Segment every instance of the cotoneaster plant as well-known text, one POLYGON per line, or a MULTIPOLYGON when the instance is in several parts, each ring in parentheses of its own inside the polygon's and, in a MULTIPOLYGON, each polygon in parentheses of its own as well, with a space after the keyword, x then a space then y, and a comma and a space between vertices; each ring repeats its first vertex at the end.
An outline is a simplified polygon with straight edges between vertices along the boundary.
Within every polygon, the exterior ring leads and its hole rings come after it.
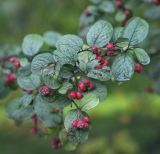
POLYGON ((22 50, 29 60, 29 62, 18 70, 17 82, 19 86, 26 93, 20 98, 15 100, 8 105, 7 109, 9 117, 13 119, 18 124, 28 119, 32 119, 33 123, 33 126, 30 131, 32 134, 51 135, 53 138, 51 142, 52 147, 56 149, 70 145, 74 147, 85 142, 88 138, 89 132, 91 129, 91 119, 88 114, 88 112, 95 107, 107 97, 107 90, 105 84, 107 82, 113 82, 122 83, 130 80, 134 74, 134 71, 138 73, 142 71, 143 65, 147 65, 150 63, 150 59, 146 51, 138 46, 146 37, 148 33, 149 27, 146 21, 138 17, 131 19, 125 27, 113 29, 112 25, 109 22, 102 20, 97 21, 90 29, 87 34, 86 41, 85 43, 79 36, 71 35, 58 36, 58 40, 55 45, 48 49, 48 40, 51 44, 55 35, 53 33, 49 35, 42 37, 36 34, 30 34, 25 37, 22 44, 22 50))

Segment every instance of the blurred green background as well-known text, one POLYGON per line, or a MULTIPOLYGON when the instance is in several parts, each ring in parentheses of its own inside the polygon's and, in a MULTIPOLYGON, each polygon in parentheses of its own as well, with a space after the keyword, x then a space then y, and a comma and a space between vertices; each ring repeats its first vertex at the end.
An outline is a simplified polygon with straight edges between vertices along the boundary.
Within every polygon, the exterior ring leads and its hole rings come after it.
MULTIPOLYGON (((92 125, 93 127, 88 141, 73 152, 65 152, 62 150, 55 151, 51 148, 49 139, 42 139, 29 135, 30 123, 25 123, 20 127, 16 127, 13 121, 9 120, 5 112, 5 107, 10 100, 19 96, 20 95, 19 91, 12 92, 8 97, 3 100, 0 100, 0 154, 53 154, 51 153, 60 154, 105 154, 160 154, 160 96, 154 94, 146 93, 144 89, 153 83, 143 75, 135 75, 133 80, 120 86, 114 83, 110 84, 106 83, 108 90, 108 96, 106 100, 99 105, 99 107, 90 112, 93 121, 92 125)), ((48 30, 54 30, 64 34, 70 33, 74 34, 78 33, 79 19, 80 14, 87 4, 87 0, 0 0, 0 46, 7 43, 16 43, 20 44, 23 37, 28 33, 38 33, 42 34, 48 30)))

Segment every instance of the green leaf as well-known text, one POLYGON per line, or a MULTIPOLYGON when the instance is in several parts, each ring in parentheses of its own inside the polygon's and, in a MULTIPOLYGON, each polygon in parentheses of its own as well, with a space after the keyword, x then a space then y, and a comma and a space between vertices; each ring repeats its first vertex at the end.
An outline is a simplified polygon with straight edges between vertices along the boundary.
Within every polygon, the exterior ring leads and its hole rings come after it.
POLYGON ((104 47, 111 39, 113 34, 113 30, 112 25, 108 22, 103 20, 99 20, 101 21, 96 22, 90 29, 87 35, 87 42, 89 45, 90 46, 104 47))
POLYGON ((42 47, 43 43, 43 39, 40 35, 34 34, 30 34, 26 36, 25 35, 22 46, 23 53, 27 55, 28 56, 33 56, 38 53, 39 49, 42 47))
POLYGON ((73 129, 70 129, 67 133, 67 137, 68 139, 71 143, 76 145, 84 143, 88 138, 89 132, 89 130, 84 130, 72 128, 73 129))
POLYGON ((107 95, 107 90, 106 85, 103 85, 105 84, 95 82, 94 88, 95 87, 93 91, 92 92, 96 94, 98 97, 100 101, 102 101, 106 99, 107 95))
POLYGON ((115 10, 114 3, 109 1, 103 1, 100 5, 99 7, 101 11, 105 12, 106 13, 113 13, 115 10))
POLYGON ((50 103, 46 102, 43 98, 42 100, 42 97, 39 95, 38 94, 35 100, 35 104, 34 109, 35 107, 35 112, 39 118, 46 127, 54 127, 58 125, 61 121, 61 117, 60 117, 59 113, 56 113, 52 112, 52 111, 54 107, 54 103, 50 103))
POLYGON ((31 74, 30 76, 21 77, 21 76, 17 78, 17 82, 19 86, 23 89, 28 90, 33 90, 37 89, 40 85, 41 81, 40 83, 40 77, 36 75, 31 74))
POLYGON ((144 49, 138 48, 136 48, 133 50, 139 62, 143 65, 148 65, 150 62, 150 58, 146 51, 144 49))
POLYGON ((57 41, 61 38, 62 35, 59 33, 52 31, 47 31, 46 33, 45 31, 43 38, 44 36, 44 42, 48 45, 52 47, 52 46, 56 46, 57 41))
POLYGON ((75 35, 64 35, 56 44, 57 49, 58 50, 54 51, 54 54, 58 61, 59 62, 63 65, 64 64, 70 64, 75 65, 75 63, 77 60, 77 55, 81 48, 82 48, 83 44, 83 43, 82 39, 75 35))
POLYGON ((31 66, 31 70, 33 74, 40 75, 44 72, 43 71, 45 68, 46 67, 50 64, 56 63, 55 62, 52 54, 48 53, 42 53, 44 54, 40 54, 35 57, 34 58, 32 61, 31 66))
POLYGON ((80 106, 80 107, 83 111, 87 111, 90 110, 95 107, 99 104, 99 99, 97 95, 93 93, 89 93, 85 95, 84 96, 81 100, 74 101, 80 106))
POLYGON ((112 68, 111 68, 113 76, 116 81, 125 81, 130 80, 130 79, 132 76, 134 72, 134 62, 132 57, 128 54, 121 54, 117 56, 114 61, 112 65, 112 68))
POLYGON ((10 118, 11 118, 17 122, 23 122, 21 121, 26 120, 30 118, 31 118, 34 113, 33 111, 33 107, 31 106, 23 106, 21 101, 17 99, 18 100, 15 100, 10 103, 9 104, 7 107, 7 112, 10 118))
POLYGON ((135 45, 141 42, 145 39, 148 34, 149 30, 149 26, 147 22, 144 20, 138 17, 134 18, 125 26, 123 34, 123 37, 128 39, 131 45, 135 45))
POLYGON ((87 76, 91 78, 96 79, 102 81, 107 81, 111 79, 111 75, 110 68, 109 67, 105 67, 101 69, 96 70, 98 69, 94 69, 88 72, 87 76))
POLYGON ((64 126, 66 130, 69 130, 72 126, 72 122, 78 119, 83 119, 84 115, 83 114, 80 110, 76 109, 72 109, 74 110, 70 110, 67 114, 64 120, 64 126))
POLYGON ((73 88, 73 85, 72 84, 68 82, 64 82, 58 91, 60 94, 66 94, 68 91, 69 90, 73 88))

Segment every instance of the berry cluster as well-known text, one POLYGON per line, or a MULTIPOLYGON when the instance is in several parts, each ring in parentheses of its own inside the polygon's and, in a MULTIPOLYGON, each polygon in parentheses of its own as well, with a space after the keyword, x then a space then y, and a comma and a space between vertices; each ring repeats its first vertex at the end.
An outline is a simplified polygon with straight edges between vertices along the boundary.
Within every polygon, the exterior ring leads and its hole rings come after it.
POLYGON ((80 91, 72 91, 71 90, 68 94, 68 97, 71 99, 75 99, 79 100, 83 98, 83 94, 80 92, 81 91, 85 92, 86 91, 93 89, 94 85, 95 84, 87 79, 84 79, 84 80, 79 83, 78 83, 77 87, 80 91))
POLYGON ((16 57, 12 57, 8 60, 11 62, 11 64, 12 62, 15 67, 16 68, 20 68, 21 66, 20 61, 15 58, 16 57))
POLYGON ((86 116, 82 119, 78 119, 72 122, 72 126, 77 128, 84 129, 88 129, 89 125, 89 118, 90 117, 86 116))
POLYGON ((54 89, 52 89, 45 85, 46 86, 41 86, 39 90, 39 93, 43 96, 49 96, 53 95, 54 91, 54 89))
POLYGON ((91 50, 94 54, 99 55, 102 53, 102 50, 99 48, 95 46, 93 46, 91 50))
POLYGON ((75 99, 79 100, 83 98, 83 94, 81 92, 77 91, 71 91, 68 93, 68 97, 71 99, 75 99))
POLYGON ((80 91, 84 91, 91 90, 93 88, 94 84, 95 83, 88 81, 90 80, 86 79, 84 80, 77 85, 78 89, 82 90, 80 91))
POLYGON ((106 47, 108 49, 106 55, 109 56, 114 56, 115 54, 115 44, 111 42, 107 44, 106 47))
POLYGON ((106 61, 103 57, 99 56, 96 56, 96 58, 99 62, 99 65, 96 66, 95 69, 102 69, 104 67, 109 65, 109 63, 107 59, 106 61))

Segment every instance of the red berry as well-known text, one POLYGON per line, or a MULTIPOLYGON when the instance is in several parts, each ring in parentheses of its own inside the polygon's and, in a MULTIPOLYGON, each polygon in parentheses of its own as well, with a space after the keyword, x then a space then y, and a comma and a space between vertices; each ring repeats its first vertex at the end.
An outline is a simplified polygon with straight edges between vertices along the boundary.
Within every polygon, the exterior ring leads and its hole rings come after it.
POLYGON ((94 54, 100 55, 102 51, 100 50, 102 49, 97 48, 99 47, 93 46, 92 49, 91 49, 94 54))
POLYGON ((34 127, 30 129, 30 134, 32 135, 36 135, 37 131, 38 130, 34 127))
POLYGON ((102 65, 102 67, 110 65, 109 64, 109 63, 106 59, 105 61, 102 65))
POLYGON ((89 127, 88 120, 89 122, 89 117, 85 116, 87 117, 84 117, 84 119, 78 119, 72 122, 72 127, 75 127, 81 129, 85 128, 85 129, 89 127))
POLYGON ((54 90, 50 88, 47 86, 43 86, 41 87, 40 87, 39 91, 42 96, 48 96, 53 94, 54 90))
POLYGON ((13 81, 15 78, 15 73, 12 73, 8 76, 11 81, 13 81))
POLYGON ((107 52, 107 56, 114 56, 115 54, 116 53, 112 50, 108 50, 107 52))
POLYGON ((115 46, 114 43, 109 43, 105 46, 109 49, 114 49, 115 46))
POLYGON ((15 73, 12 73, 10 74, 4 79, 6 84, 12 84, 15 80, 15 73))
POLYGON ((84 121, 80 119, 77 121, 77 128, 84 128, 84 121))
POLYGON ((59 138, 56 138, 52 139, 51 145, 54 149, 58 149, 62 146, 61 142, 59 138))
POLYGON ((104 63, 104 61, 105 61, 103 57, 99 56, 96 56, 96 59, 99 60, 100 63, 104 63))
POLYGON ((139 73, 143 72, 144 69, 142 65, 137 63, 136 65, 135 63, 135 72, 139 73))
POLYGON ((157 5, 160 5, 160 0, 152 0, 153 3, 157 5))
POLYGON ((84 119, 85 122, 89 122, 89 117, 87 116, 85 116, 84 119))
POLYGON ((83 94, 82 93, 77 91, 76 94, 76 99, 78 99, 78 100, 83 98, 83 94))
POLYGON ((38 118, 36 114, 35 113, 32 117, 32 121, 34 125, 36 125, 38 121, 38 118))
POLYGON ((72 91, 68 93, 68 97, 72 99, 76 99, 76 92, 74 91, 72 91))
POLYGON ((89 124, 88 123, 84 123, 83 128, 87 129, 89 126, 89 124))
POLYGON ((129 17, 133 16, 132 15, 132 11, 129 9, 125 9, 124 12, 125 15, 129 17))
POLYGON ((87 79, 84 79, 83 82, 85 84, 89 84, 91 82, 87 79))
POLYGON ((91 90, 92 89, 94 85, 93 82, 89 82, 91 83, 88 83, 88 88, 87 86, 88 90, 91 90))
POLYGON ((12 63, 14 63, 17 59, 14 57, 12 57, 8 60, 12 63))
POLYGON ((123 7, 124 3, 120 0, 116 0, 115 2, 115 6, 118 8, 119 8, 123 7))
POLYGON ((99 47, 93 46, 91 50, 94 51, 96 51, 98 48, 99 47))
POLYGON ((21 66, 21 65, 19 61, 17 60, 13 63, 15 67, 16 68, 22 67, 21 66))
POLYGON ((102 49, 97 49, 96 54, 99 55, 100 55, 102 51, 100 50, 102 49))
POLYGON ((88 90, 87 89, 84 83, 80 82, 82 83, 79 83, 77 87, 81 90, 84 91, 88 90))
POLYGON ((78 127, 77 126, 78 121, 76 120, 72 122, 72 126, 74 127, 78 127))

